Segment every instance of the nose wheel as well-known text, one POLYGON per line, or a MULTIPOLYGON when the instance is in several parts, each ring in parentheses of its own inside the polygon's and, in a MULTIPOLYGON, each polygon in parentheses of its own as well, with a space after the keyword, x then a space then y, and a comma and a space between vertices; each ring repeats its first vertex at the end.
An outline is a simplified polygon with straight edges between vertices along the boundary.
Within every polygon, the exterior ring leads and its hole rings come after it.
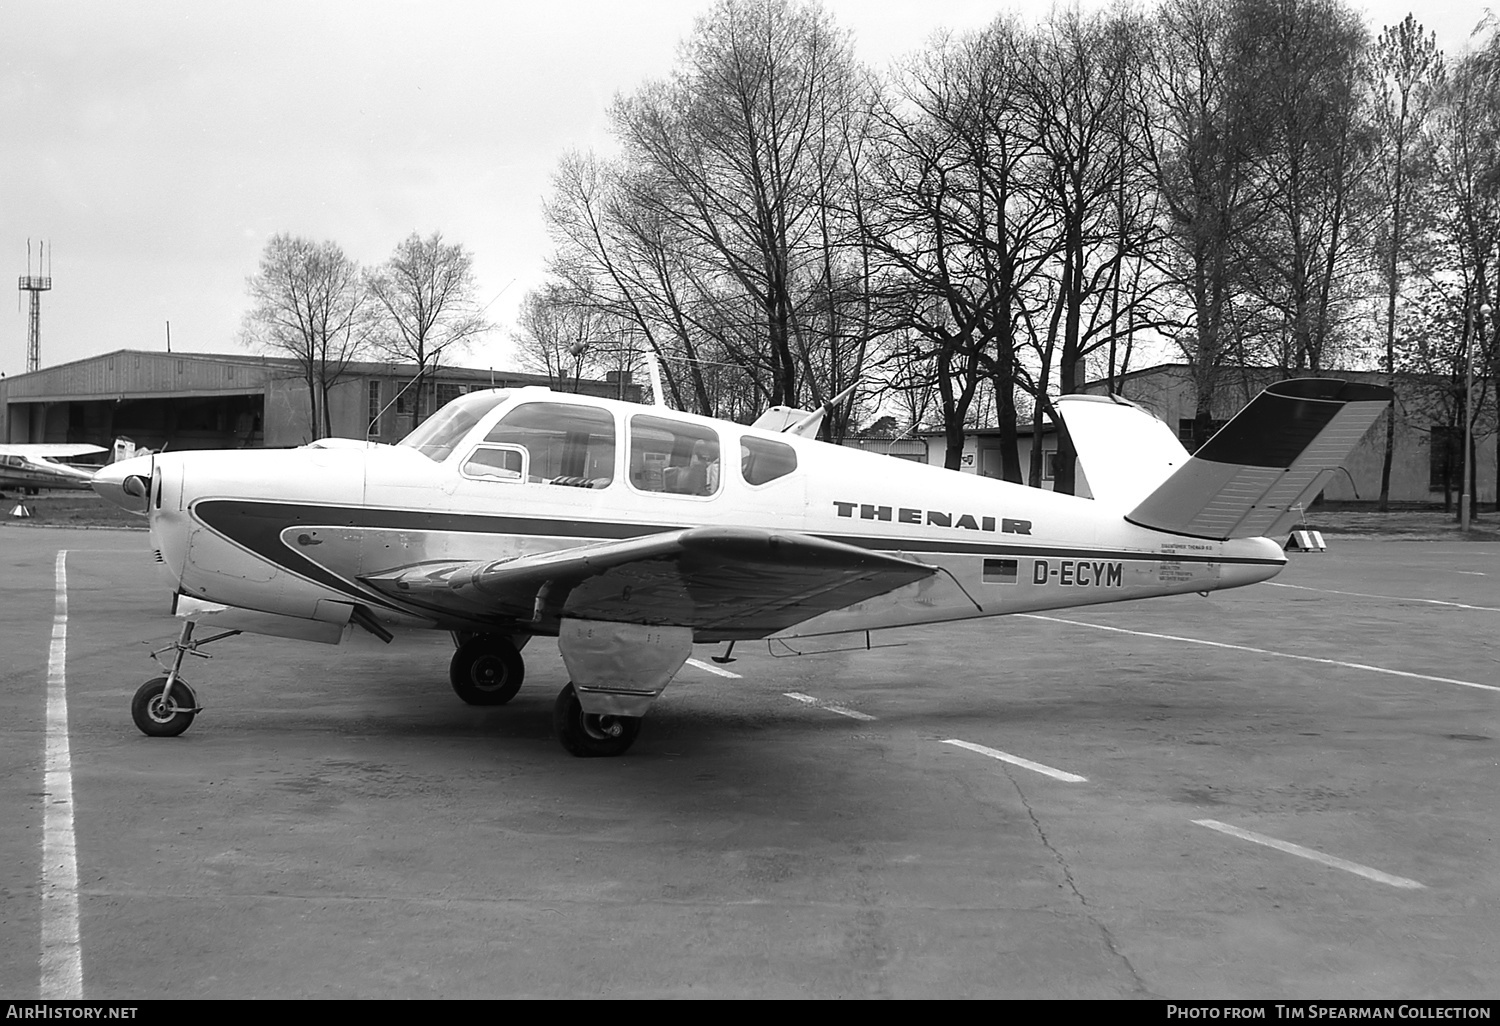
POLYGON ((180 735, 191 725, 198 709, 196 698, 190 687, 180 679, 173 681, 168 688, 168 677, 162 676, 147 681, 136 692, 131 704, 131 713, 135 724, 146 735, 156 737, 170 737, 180 735))
POLYGON ((622 755, 630 748, 639 733, 642 720, 636 717, 586 713, 583 709, 571 681, 559 694, 554 707, 553 723, 559 739, 566 750, 577 757, 608 757, 622 755))
POLYGON ((498 635, 477 635, 464 640, 457 649, 450 664, 450 681, 457 695, 468 704, 487 706, 503 705, 513 698, 521 686, 524 676, 524 662, 518 650, 508 638, 498 635))

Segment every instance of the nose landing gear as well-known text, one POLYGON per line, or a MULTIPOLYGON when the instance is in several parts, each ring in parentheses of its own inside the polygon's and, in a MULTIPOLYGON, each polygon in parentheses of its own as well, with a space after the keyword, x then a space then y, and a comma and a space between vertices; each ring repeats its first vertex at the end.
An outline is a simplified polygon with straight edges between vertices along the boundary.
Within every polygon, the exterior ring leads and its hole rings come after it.
POLYGON ((226 631, 198 641, 191 640, 195 624, 190 620, 184 622, 179 638, 172 644, 151 654, 158 659, 163 652, 174 651, 175 655, 167 675, 151 678, 139 688, 132 699, 131 712, 134 723, 144 734, 154 737, 169 737, 181 735, 190 726, 198 712, 202 711, 193 689, 179 676, 183 657, 190 654, 206 659, 211 657, 197 649, 213 642, 242 633, 237 630, 226 631))

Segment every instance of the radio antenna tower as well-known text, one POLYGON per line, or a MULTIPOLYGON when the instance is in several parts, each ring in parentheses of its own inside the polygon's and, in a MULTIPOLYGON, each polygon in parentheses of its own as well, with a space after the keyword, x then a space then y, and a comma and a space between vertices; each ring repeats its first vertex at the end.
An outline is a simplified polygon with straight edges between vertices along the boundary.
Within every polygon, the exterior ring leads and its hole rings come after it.
POLYGON ((28 343, 26 365, 26 372, 38 371, 40 363, 40 293, 51 289, 50 263, 46 259, 45 244, 39 241, 38 270, 48 270, 46 275, 31 275, 31 240, 28 238, 28 274, 19 278, 19 289, 29 293, 28 343))

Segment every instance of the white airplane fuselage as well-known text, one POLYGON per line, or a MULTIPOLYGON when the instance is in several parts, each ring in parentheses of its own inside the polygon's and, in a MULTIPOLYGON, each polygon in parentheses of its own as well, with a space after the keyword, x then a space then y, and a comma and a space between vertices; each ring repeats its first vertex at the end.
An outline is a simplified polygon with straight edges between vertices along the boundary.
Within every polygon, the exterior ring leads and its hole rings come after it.
MULTIPOLYGON (((521 389, 480 419, 441 461, 405 445, 167 453, 125 461, 110 468, 110 482, 134 475, 150 483, 152 540, 178 593, 204 602, 312 620, 347 622, 350 603, 389 625, 554 634, 556 625, 488 624, 403 601, 360 580, 368 575, 425 562, 502 560, 690 527, 720 526, 796 532, 899 556, 940 568, 937 574, 887 594, 811 618, 776 635, 790 637, 873 629, 1231 588, 1268 580, 1286 564, 1280 546, 1264 537, 1219 541, 1174 535, 1133 525, 1106 504, 796 437, 623 403, 521 389), (607 410, 619 439, 607 485, 586 487, 471 476, 460 468, 503 412, 537 398, 607 410), (796 469, 754 485, 728 459, 714 495, 678 494, 639 487, 630 460, 631 417, 647 413, 715 431, 725 454, 733 454, 746 438, 792 447, 796 469)), ((734 638, 734 632, 698 630, 695 641, 734 638)))

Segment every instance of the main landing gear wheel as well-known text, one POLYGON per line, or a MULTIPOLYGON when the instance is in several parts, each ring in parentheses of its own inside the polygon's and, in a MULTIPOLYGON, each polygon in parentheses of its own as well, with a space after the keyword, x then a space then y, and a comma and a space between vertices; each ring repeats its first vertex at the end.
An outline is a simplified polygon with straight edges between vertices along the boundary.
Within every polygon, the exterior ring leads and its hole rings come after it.
POLYGON ((150 679, 137 690, 131 704, 131 713, 136 726, 146 735, 156 737, 170 737, 182 734, 192 723, 197 711, 197 702, 190 688, 180 680, 174 681, 169 693, 163 698, 167 678, 163 676, 150 679))
POLYGON ((605 757, 622 755, 629 749, 639 733, 642 721, 640 717, 589 714, 584 711, 571 681, 558 695, 554 708, 553 723, 559 739, 567 751, 577 757, 605 757))
POLYGON ((513 698, 521 686, 524 676, 524 662, 516 647, 505 637, 493 635, 477 635, 463 642, 454 654, 450 666, 450 680, 457 695, 468 704, 490 706, 505 704, 513 698))

